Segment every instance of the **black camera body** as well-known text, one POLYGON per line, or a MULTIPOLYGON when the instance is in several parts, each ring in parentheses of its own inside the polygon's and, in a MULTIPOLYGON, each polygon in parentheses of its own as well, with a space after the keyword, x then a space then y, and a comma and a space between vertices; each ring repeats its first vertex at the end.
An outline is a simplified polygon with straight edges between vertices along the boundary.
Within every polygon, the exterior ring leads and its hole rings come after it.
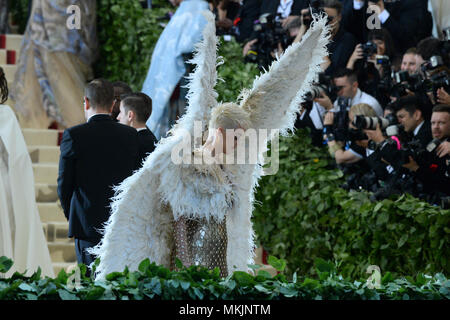
POLYGON ((303 107, 308 110, 311 110, 313 101, 317 98, 321 97, 323 92, 329 97, 332 102, 337 98, 337 93, 339 88, 335 86, 332 77, 327 75, 323 72, 318 74, 318 81, 314 83, 310 91, 306 93, 304 97, 304 101, 302 104, 303 107))
POLYGON ((366 60, 373 55, 377 53, 377 46, 374 42, 368 41, 367 43, 363 44, 362 43, 362 48, 363 52, 364 60, 366 60))
POLYGON ((291 43, 291 39, 287 31, 282 26, 280 21, 281 17, 279 14, 276 15, 268 13, 260 16, 254 25, 254 29, 257 33, 257 42, 253 45, 251 47, 244 59, 246 62, 257 63, 260 69, 267 69, 274 59, 272 56, 272 52, 277 50, 280 44, 283 50, 287 48, 291 43))

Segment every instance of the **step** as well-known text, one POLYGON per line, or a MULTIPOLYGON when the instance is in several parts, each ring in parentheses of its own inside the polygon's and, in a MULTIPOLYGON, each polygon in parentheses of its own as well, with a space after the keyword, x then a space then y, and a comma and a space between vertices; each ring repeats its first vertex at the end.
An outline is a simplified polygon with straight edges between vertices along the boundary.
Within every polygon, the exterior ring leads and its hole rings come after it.
POLYGON ((7 64, 7 50, 5 49, 0 49, 0 67, 4 68, 2 66, 7 64))
POLYGON ((33 163, 52 163, 59 164, 60 148, 57 146, 29 146, 28 149, 29 154, 31 159, 33 163))
POLYGON ((52 163, 36 163, 32 164, 33 168, 35 183, 42 183, 55 184, 57 183, 58 171, 58 164, 52 163))
POLYGON ((57 184, 36 183, 35 184, 35 189, 36 201, 39 202, 56 202, 58 199, 57 188, 57 184))
POLYGON ((6 49, 9 50, 14 50, 18 53, 20 52, 21 44, 23 39, 23 35, 17 34, 7 34, 6 37, 6 49))
POLYGON ((32 129, 29 128, 25 129, 21 129, 24 136, 27 146, 57 146, 59 134, 60 130, 38 129, 32 129))
POLYGON ((7 83, 13 82, 14 80, 15 75, 18 67, 17 65, 2 65, 2 67, 4 71, 6 80, 9 82, 7 83))
POLYGON ((47 231, 46 236, 48 237, 46 238, 49 243, 53 242, 66 243, 72 243, 73 245, 74 241, 73 238, 68 238, 68 234, 69 226, 68 222, 47 222, 49 223, 45 223, 47 231))
POLYGON ((48 242, 48 246, 50 254, 51 260, 53 262, 65 262, 72 263, 77 261, 76 258, 75 248, 74 243, 58 242, 48 242))
POLYGON ((46 203, 37 203, 38 209, 42 223, 55 222, 67 222, 67 220, 59 203, 55 202, 48 202, 46 203))
POLYGON ((67 274, 70 274, 73 269, 77 266, 77 263, 75 262, 70 263, 66 262, 54 262, 52 264, 55 275, 56 276, 58 275, 60 271, 64 269, 67 274))

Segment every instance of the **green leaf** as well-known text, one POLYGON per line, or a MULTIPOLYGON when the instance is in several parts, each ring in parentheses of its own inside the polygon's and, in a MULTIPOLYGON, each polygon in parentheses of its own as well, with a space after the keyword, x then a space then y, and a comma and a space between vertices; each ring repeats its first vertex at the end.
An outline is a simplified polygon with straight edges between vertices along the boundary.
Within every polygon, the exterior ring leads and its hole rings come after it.
POLYGON ((286 261, 283 259, 277 259, 277 258, 273 256, 269 256, 268 259, 268 263, 278 271, 281 272, 285 269, 286 265, 286 261))
POLYGON ((10 259, 4 256, 1 256, 0 259, 0 273, 5 273, 9 271, 13 264, 13 261, 10 259))
POLYGON ((244 286, 243 287, 252 285, 254 282, 253 277, 249 274, 245 272, 241 271, 237 271, 233 273, 233 278, 240 286, 244 286))
POLYGON ((146 273, 149 268, 150 264, 150 260, 148 258, 144 260, 139 264, 138 270, 143 273, 146 273))
POLYGON ((63 300, 80 300, 80 298, 75 294, 69 292, 63 289, 59 289, 58 292, 59 297, 63 300))

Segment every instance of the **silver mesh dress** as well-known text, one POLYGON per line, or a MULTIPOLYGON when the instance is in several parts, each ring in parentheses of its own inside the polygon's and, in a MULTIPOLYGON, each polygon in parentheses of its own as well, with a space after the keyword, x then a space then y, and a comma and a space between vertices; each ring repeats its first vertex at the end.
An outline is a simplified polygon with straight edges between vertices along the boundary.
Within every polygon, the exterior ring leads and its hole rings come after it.
POLYGON ((186 266, 194 265, 207 267, 209 269, 219 268, 221 276, 225 278, 228 274, 227 265, 227 241, 226 218, 219 223, 214 219, 207 220, 205 219, 188 219, 181 216, 174 224, 174 248, 172 256, 172 269, 175 269, 175 257, 179 259, 186 266))

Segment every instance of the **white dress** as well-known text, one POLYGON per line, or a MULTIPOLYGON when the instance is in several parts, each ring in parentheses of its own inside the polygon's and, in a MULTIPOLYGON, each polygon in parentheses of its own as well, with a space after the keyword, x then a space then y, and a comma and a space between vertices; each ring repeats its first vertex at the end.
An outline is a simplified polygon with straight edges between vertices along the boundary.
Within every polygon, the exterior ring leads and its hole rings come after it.
POLYGON ((15 271, 22 272, 27 271, 26 275, 31 275, 40 267, 42 271, 42 276, 54 276, 50 255, 40 219, 35 199, 34 179, 31 161, 23 136, 14 112, 7 105, 0 105, 0 256, 6 256, 13 260, 14 264, 6 276, 11 276, 15 271))

